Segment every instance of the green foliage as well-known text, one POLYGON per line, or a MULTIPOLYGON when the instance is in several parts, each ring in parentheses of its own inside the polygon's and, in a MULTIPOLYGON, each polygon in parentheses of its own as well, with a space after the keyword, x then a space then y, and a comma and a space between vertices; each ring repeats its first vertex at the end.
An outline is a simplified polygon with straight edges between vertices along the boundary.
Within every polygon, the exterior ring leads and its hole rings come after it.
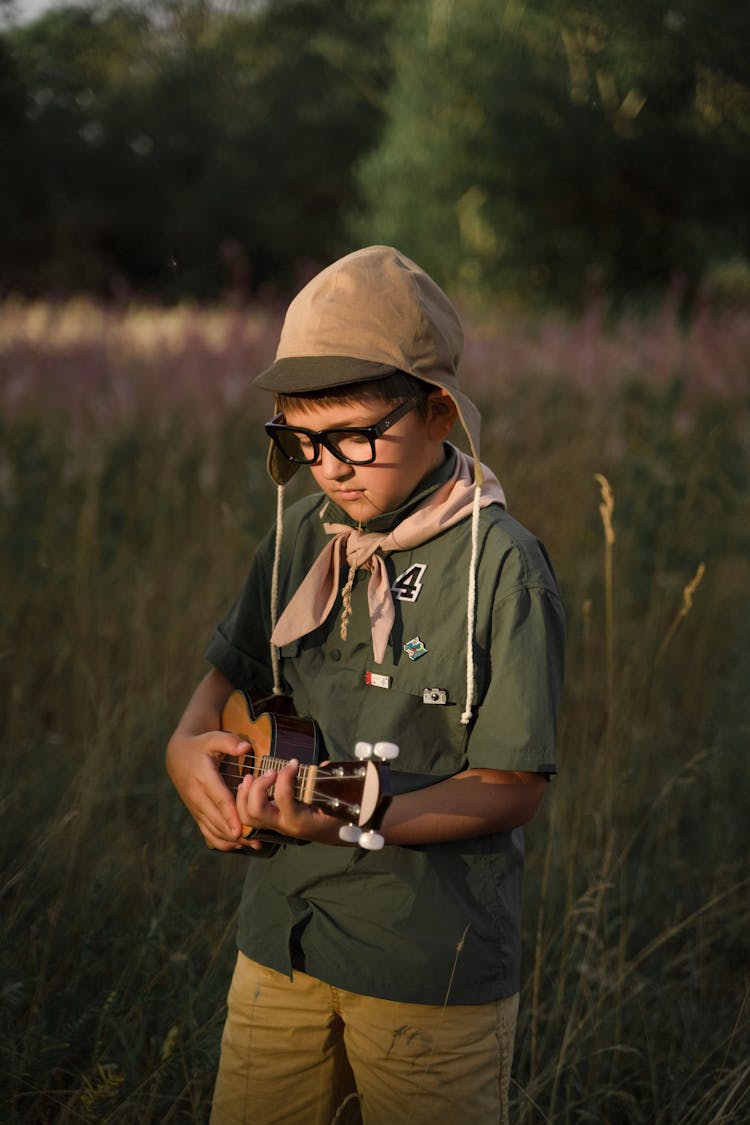
MULTIPOLYGON (((266 404, 245 387, 246 371, 264 365, 279 326, 257 315, 111 313, 91 306, 60 309, 0 308, 0 502, 5 538, 0 564, 0 729, 3 931, 0 946, 0 1068, 4 1122, 46 1125, 101 1121, 143 1125, 205 1121, 214 1077, 245 857, 209 853, 163 773, 163 746, 200 673, 204 641, 243 578, 250 552, 273 518, 273 493, 264 472, 266 404)), ((465 386, 483 407, 484 459, 499 472, 514 514, 543 537, 556 564, 569 622, 567 679, 560 733, 560 772, 527 834, 524 979, 513 1088, 519 1123, 604 1121, 619 1125, 744 1121, 750 1087, 748 774, 750 579, 747 481, 750 477, 747 313, 679 325, 662 310, 649 322, 603 323, 591 309, 582 321, 468 323, 465 386), (604 473, 614 492, 614 644, 605 644, 604 548, 594 473, 604 473), (707 567, 684 613, 685 593, 702 561, 707 567)))
POLYGON ((0 49, 10 62, 0 101, 10 111, 5 139, 14 170, 13 182, 0 183, 0 207, 11 218, 0 256, 3 288, 29 293, 89 291, 120 294, 129 288, 166 295, 215 296, 225 288, 243 293, 264 285, 289 285, 307 261, 334 258, 342 247, 340 211, 353 196, 352 165, 374 140, 381 118, 381 97, 391 69, 385 43, 394 5, 386 0, 367 5, 358 0, 286 0, 268 5, 235 5, 223 10, 206 3, 66 7, 0 37, 0 49), (363 35, 370 49, 359 50, 363 35))
POLYGON ((746 200, 750 194, 750 66, 746 51, 750 14, 733 0, 686 0, 675 8, 663 0, 505 2, 437 0, 234 0, 163 0, 151 4, 114 0, 105 4, 79 3, 0 33, 0 216, 5 234, 0 251, 0 291, 67 294, 81 290, 122 297, 135 291, 173 298, 288 292, 313 268, 362 243, 395 242, 447 285, 477 294, 512 294, 521 301, 564 300, 572 305, 595 290, 638 299, 660 291, 678 274, 694 297, 708 273, 716 297, 724 296, 731 265, 750 259, 746 200))
POLYGON ((750 70, 746 52, 737 49, 750 32, 748 10, 727 0, 710 5, 696 1, 676 9, 648 2, 566 4, 551 0, 535 5, 474 0, 462 5, 435 1, 407 11, 401 23, 394 80, 389 92, 389 121, 382 143, 363 163, 360 180, 368 206, 352 223, 359 237, 395 242, 447 283, 481 291, 507 291, 526 298, 557 296, 574 301, 593 287, 620 294, 662 289, 672 276, 681 272, 695 289, 710 263, 747 252, 750 241, 746 203, 750 188, 750 70))

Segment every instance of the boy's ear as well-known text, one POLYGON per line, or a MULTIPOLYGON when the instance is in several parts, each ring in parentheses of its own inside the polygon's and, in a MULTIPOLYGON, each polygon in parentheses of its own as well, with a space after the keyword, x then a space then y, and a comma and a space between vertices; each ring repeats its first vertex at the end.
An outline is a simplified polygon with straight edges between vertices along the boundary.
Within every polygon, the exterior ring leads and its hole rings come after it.
POLYGON ((457 419, 458 415, 456 404, 447 392, 443 388, 438 388, 429 394, 427 399, 428 409, 427 419, 429 435, 432 440, 443 441, 450 433, 457 419))

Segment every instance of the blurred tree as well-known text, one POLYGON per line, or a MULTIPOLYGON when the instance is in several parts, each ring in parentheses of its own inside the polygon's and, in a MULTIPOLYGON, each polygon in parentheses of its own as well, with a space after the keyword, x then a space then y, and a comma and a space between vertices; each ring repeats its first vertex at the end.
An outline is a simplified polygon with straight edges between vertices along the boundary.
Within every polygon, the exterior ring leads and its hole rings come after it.
POLYGON ((86 289, 105 292, 135 289, 174 298, 184 294, 213 298, 224 290, 289 285, 301 259, 328 260, 346 248, 340 213, 354 195, 353 164, 377 140, 391 68, 387 40, 398 0, 251 0, 220 3, 207 0, 164 0, 154 3, 91 4, 51 11, 28 26, 11 28, 0 36, 0 108, 9 110, 0 135, 6 172, 0 179, 0 213, 7 224, 0 251, 1 289, 37 293, 86 289))
MULTIPOLYGON (((628 293, 661 286, 679 271, 695 286, 711 263, 750 258, 750 230, 746 200, 750 192, 750 61, 747 54, 750 9, 727 0, 595 0, 503 0, 109 0, 50 11, 32 23, 0 32, 0 292, 140 291, 172 298, 293 287, 299 272, 363 242, 394 241, 450 285, 575 300, 588 285, 628 293)), ((0 13, 12 12, 14 4, 0 0, 0 13)))
POLYGON ((21 176, 17 175, 12 162, 8 157, 13 153, 20 153, 23 149, 26 100, 23 82, 14 58, 5 41, 0 36, 0 229, 7 233, 16 221, 24 199, 24 184, 21 176))
POLYGON ((382 145, 364 160, 359 179, 367 206, 353 215, 351 230, 362 238, 396 242, 450 284, 574 300, 594 284, 622 294, 664 285, 678 272, 695 285, 712 261, 750 253, 747 201, 750 195, 750 61, 746 50, 750 29, 750 9, 731 0, 679 0, 675 8, 665 0, 577 0, 541 0, 533 6, 519 2, 429 0, 403 13, 395 51, 395 77, 388 99, 389 119, 382 145))
POLYGON ((114 129, 109 115, 115 90, 130 79, 130 63, 146 40, 147 22, 133 9, 115 9, 103 19, 95 18, 93 10, 70 8, 49 13, 33 24, 5 37, 5 46, 11 50, 18 74, 23 75, 25 110, 23 122, 5 156, 11 169, 9 178, 22 189, 22 199, 0 250, 4 286, 32 291, 63 291, 70 288, 97 289, 118 269, 106 246, 106 233, 122 191, 118 172, 129 178, 123 166, 123 139, 114 129), (114 208, 112 186, 116 193, 114 208))

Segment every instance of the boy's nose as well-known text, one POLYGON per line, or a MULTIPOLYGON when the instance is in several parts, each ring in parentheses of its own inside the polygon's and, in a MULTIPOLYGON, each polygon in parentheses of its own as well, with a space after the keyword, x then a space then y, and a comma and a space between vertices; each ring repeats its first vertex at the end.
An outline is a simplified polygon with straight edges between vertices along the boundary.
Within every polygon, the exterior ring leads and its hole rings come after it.
POLYGON ((340 460, 325 447, 321 445, 319 463, 326 479, 337 480, 345 479, 352 475, 353 471, 353 467, 340 460))

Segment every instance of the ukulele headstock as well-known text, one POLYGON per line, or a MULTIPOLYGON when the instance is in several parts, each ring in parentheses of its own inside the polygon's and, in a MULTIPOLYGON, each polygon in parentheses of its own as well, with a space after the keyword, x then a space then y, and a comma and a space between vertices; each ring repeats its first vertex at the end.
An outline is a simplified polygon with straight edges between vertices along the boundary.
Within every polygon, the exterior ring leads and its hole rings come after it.
POLYGON ((373 744, 358 741, 355 747, 356 762, 346 761, 335 761, 316 767, 311 771, 309 788, 303 783, 300 788, 299 798, 307 803, 318 805, 329 815, 345 821, 339 831, 341 842, 356 844, 368 850, 380 850, 384 845, 384 838, 377 830, 391 799, 390 775, 386 764, 398 755, 398 747, 392 743, 381 742, 373 744))
POLYGON ((355 746, 355 756, 365 767, 375 771, 378 777, 379 799, 374 811, 364 820, 344 825, 339 831, 339 838, 344 842, 357 844, 367 850, 380 850, 384 845, 384 837, 375 829, 380 825, 384 813, 391 799, 390 781, 387 779, 387 793, 383 792, 384 780, 389 777, 385 764, 395 759, 399 753, 399 748, 395 743, 382 741, 373 744, 360 740, 355 746))

